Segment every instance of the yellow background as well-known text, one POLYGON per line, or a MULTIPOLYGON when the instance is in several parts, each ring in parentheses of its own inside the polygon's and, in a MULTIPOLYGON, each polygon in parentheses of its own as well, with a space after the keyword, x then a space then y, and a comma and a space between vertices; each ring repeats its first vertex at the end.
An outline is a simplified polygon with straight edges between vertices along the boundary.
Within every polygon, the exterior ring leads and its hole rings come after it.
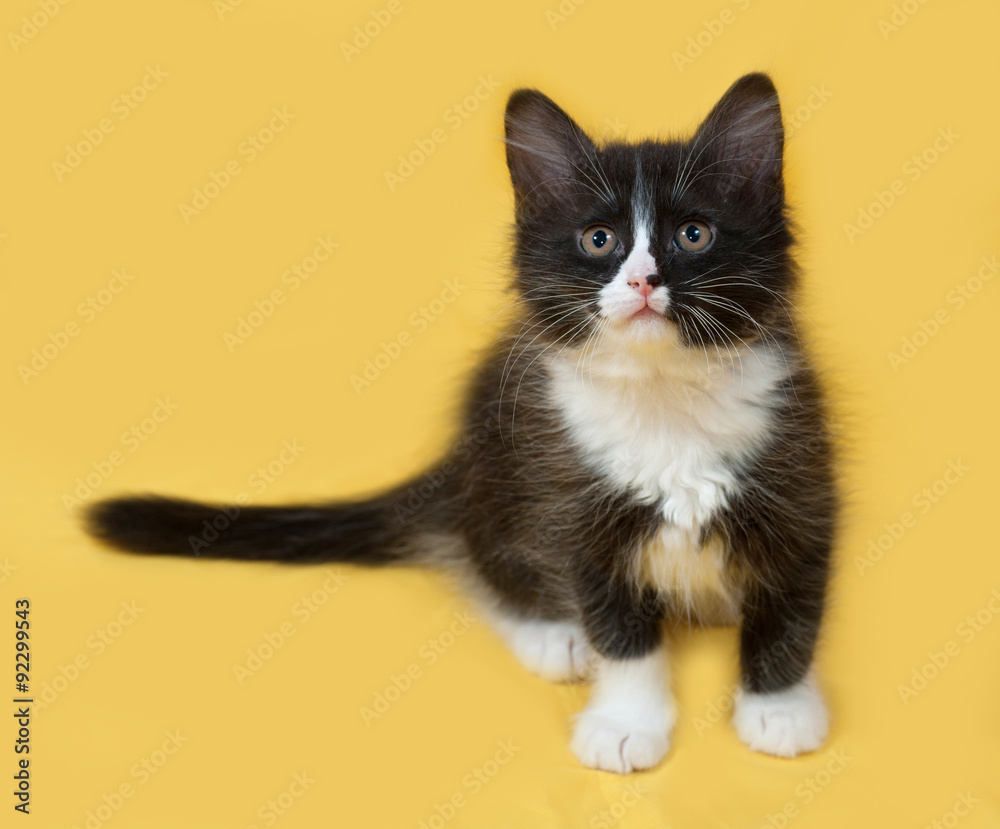
MULTIPOLYGON (((49 19, 41 4, 17 0, 0 12, 3 129, 0 202, 3 580, 0 584, 4 695, 12 691, 13 600, 32 599, 33 694, 48 686, 56 698, 33 718, 32 814, 23 825, 80 827, 125 783, 133 789, 106 824, 133 827, 703 826, 748 827, 787 824, 794 826, 923 826, 948 815, 964 793, 979 800, 960 826, 1000 826, 1000 624, 988 606, 1000 583, 996 535, 996 280, 975 283, 982 258, 998 255, 998 7, 991 2, 861 3, 613 3, 394 1, 390 22, 348 61, 342 45, 389 3, 339 2, 70 2, 49 19), (584 705, 586 688, 553 686, 527 674, 481 622, 448 639, 464 600, 431 573, 339 568, 343 586, 325 592, 326 569, 142 558, 108 552, 86 538, 63 499, 117 449, 122 461, 89 498, 146 490, 226 501, 245 493, 257 503, 348 496, 386 486, 419 468, 452 440, 455 394, 502 311, 511 202, 500 137, 505 96, 520 84, 541 87, 597 135, 623 128, 633 137, 691 131, 735 77, 753 69, 772 72, 786 108, 788 190, 801 231, 806 331, 829 375, 843 423, 848 508, 819 663, 834 722, 825 750, 789 762, 749 752, 729 727, 727 690, 737 675, 735 631, 677 632, 674 687, 682 710, 669 757, 657 770, 627 778, 581 769, 567 748, 571 715, 584 705), (245 342, 229 349, 223 337, 277 288, 286 298, 245 342), (296 292, 281 280, 327 234, 340 246, 296 292), (234 158, 241 171, 188 223, 179 208, 234 158), (384 175, 437 128, 447 139, 393 190, 384 175), (413 341, 359 394, 350 379, 402 332, 413 341), (295 633, 241 685, 233 669, 288 623, 295 633), (89 323, 78 310, 122 268, 135 278, 89 323), (295 116, 252 161, 239 146, 267 124, 275 107, 295 116), (34 377, 19 369, 72 321, 81 331, 34 377), (414 663, 421 675, 373 722, 361 713, 414 663), (952 642, 948 664, 905 703, 898 687, 952 642), (915 517, 873 566, 860 570, 858 557, 907 511, 915 517), (53 168, 106 117, 113 128, 69 173, 53 168), (458 280, 460 295, 421 329, 411 316, 440 296, 447 280, 458 280), (163 399, 178 407, 140 443, 122 441, 163 399), (262 491, 251 475, 279 457, 285 440, 303 448, 262 491), (950 462, 969 468, 923 512, 921 490, 943 478, 950 462), (150 68, 167 73, 122 119, 122 101, 150 68), (505 740, 518 750, 476 789, 468 776, 492 758, 505 740), (302 772, 314 781, 280 817, 267 810, 302 772), (954 137, 914 181, 912 159, 950 129, 954 137), (173 755, 154 755, 172 731, 187 739, 173 755), (166 761, 146 781, 132 771, 148 757, 166 761), (303 620, 300 599, 318 591, 325 603, 303 620), (431 820, 455 794, 465 798, 450 820, 431 820), (898 180, 903 184, 888 208, 869 207, 898 180), (921 347, 902 365, 890 359, 915 337, 921 347), (863 234, 848 237, 861 212, 877 215, 863 234), (943 309, 946 319, 931 337, 916 333, 943 309), (981 612, 981 629, 969 638, 963 619, 981 612), (119 628, 122 601, 142 611, 119 628), (962 308, 948 292, 978 286, 962 308)), ((0 751, 3 780, 14 775, 13 728, 0 751)), ((2 795, 5 826, 14 800, 2 795)))

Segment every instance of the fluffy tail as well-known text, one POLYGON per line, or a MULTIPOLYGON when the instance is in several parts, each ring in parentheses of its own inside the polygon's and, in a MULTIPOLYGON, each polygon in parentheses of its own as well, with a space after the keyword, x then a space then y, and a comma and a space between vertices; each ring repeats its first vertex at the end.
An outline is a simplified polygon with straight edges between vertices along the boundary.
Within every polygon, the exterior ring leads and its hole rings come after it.
POLYGON ((126 497, 97 502, 86 514, 86 530, 93 536, 118 549, 141 553, 182 555, 211 558, 298 563, 336 562, 378 565, 414 561, 425 547, 419 537, 428 531, 447 531, 447 527, 437 527, 441 505, 427 502, 414 485, 368 501, 309 505, 273 506, 212 505, 187 500, 150 496, 126 497))

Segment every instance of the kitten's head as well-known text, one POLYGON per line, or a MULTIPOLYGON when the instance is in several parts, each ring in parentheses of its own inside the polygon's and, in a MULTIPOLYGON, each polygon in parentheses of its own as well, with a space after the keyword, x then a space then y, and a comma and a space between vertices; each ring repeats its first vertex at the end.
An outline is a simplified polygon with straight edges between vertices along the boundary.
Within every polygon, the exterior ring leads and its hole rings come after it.
POLYGON ((595 144, 565 112, 539 91, 522 89, 511 94, 506 111, 506 149, 516 200, 516 283, 540 342, 574 344, 597 341, 614 346, 656 346, 671 340, 687 347, 726 348, 768 337, 788 319, 785 307, 794 276, 789 251, 791 236, 785 221, 782 170, 783 131, 777 93, 767 75, 753 74, 742 77, 728 90, 689 141, 595 144))

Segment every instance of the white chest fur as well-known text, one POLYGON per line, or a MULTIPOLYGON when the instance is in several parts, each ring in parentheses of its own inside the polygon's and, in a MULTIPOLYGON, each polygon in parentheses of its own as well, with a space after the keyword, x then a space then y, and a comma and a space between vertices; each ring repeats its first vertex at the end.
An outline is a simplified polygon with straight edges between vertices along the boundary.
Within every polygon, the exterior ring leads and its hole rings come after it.
POLYGON ((767 405, 788 370, 781 356, 764 349, 743 351, 740 357, 722 363, 699 353, 681 351, 672 343, 643 355, 562 354, 550 362, 553 401, 561 412, 572 438, 590 465, 601 472, 608 481, 661 509, 666 524, 644 555, 642 577, 663 589, 688 596, 708 589, 719 593, 721 553, 697 548, 698 531, 732 496, 737 483, 733 466, 753 452, 767 434, 770 425, 767 405))

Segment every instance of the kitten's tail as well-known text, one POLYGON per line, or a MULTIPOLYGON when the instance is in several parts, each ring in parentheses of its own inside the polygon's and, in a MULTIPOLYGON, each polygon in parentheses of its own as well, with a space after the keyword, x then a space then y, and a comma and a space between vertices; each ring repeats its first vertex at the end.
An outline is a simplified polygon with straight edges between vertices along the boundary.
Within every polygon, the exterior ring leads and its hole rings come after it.
POLYGON ((97 502, 86 514, 85 523, 88 533, 112 546, 130 552, 191 556, 209 558, 296 563, 338 562, 377 565, 400 563, 429 563, 442 555, 441 536, 452 534, 445 517, 448 493, 437 490, 427 481, 436 479, 433 473, 389 493, 367 501, 307 505, 277 506, 216 505, 156 496, 131 496, 97 502))

